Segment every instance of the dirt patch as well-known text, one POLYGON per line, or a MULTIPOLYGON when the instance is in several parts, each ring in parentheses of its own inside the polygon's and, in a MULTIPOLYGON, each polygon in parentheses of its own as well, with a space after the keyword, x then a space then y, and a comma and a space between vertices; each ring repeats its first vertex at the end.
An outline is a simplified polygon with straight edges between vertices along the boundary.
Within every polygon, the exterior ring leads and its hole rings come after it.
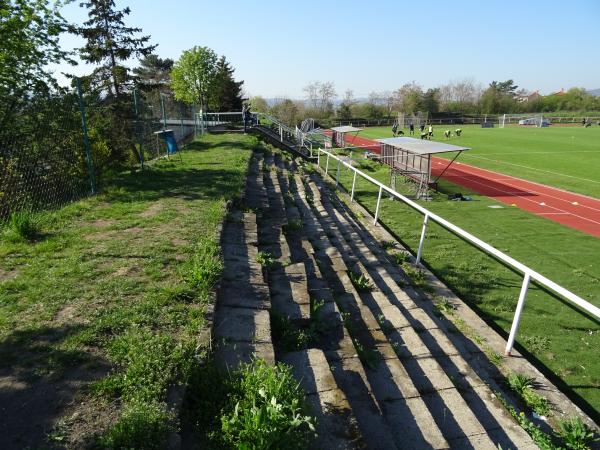
POLYGON ((73 320, 76 316, 77 307, 74 305, 69 305, 59 311, 58 312, 55 317, 55 320, 58 324, 73 323, 73 320))
POLYGON ((95 228, 106 228, 115 224, 116 224, 116 220, 98 219, 89 222, 89 225, 93 226, 95 228))
POLYGON ((0 283, 14 279, 19 275, 19 270, 17 269, 5 270, 1 268, 0 269, 0 283))
POLYGON ((177 238, 172 238, 170 241, 173 246, 176 247, 181 247, 187 245, 187 241, 181 238, 175 237, 177 238))
POLYGON ((155 216, 157 214, 163 209, 163 205, 158 202, 153 203, 153 204, 140 214, 140 217, 146 218, 155 216))
POLYGON ((133 277, 137 276, 141 274, 141 270, 140 267, 136 266, 125 266, 117 269, 114 273, 115 276, 124 276, 133 277))

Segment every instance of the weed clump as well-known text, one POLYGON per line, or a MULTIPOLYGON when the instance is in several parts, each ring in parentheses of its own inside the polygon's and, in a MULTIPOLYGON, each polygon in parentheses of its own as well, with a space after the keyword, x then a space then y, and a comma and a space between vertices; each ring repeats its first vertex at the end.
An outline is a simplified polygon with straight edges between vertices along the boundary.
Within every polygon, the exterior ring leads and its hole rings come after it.
POLYGON ((289 367, 283 364, 271 366, 261 359, 256 359, 250 363, 241 365, 237 370, 226 376, 212 365, 202 367, 191 377, 191 396, 188 400, 188 411, 198 432, 203 434, 208 448, 230 448, 261 449, 282 448, 299 449, 308 448, 311 439, 315 434, 315 419, 309 415, 307 406, 304 400, 305 394, 293 376, 289 367))
POLYGON ((360 292, 369 291, 373 289, 373 287, 370 281, 364 274, 355 272, 350 270, 348 273, 350 280, 356 289, 356 290, 360 292))
POLYGON ((41 226, 39 218, 32 212, 28 210, 24 210, 13 213, 10 217, 6 225, 5 224, 4 234, 8 241, 15 242, 31 241, 39 234, 41 226))

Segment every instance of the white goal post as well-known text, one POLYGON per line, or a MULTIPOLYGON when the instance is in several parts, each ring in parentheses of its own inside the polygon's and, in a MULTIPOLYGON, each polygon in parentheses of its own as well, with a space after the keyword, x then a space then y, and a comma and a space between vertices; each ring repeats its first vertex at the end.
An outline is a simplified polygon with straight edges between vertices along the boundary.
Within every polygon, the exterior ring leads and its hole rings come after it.
POLYGON ((543 114, 539 113, 521 113, 519 114, 503 114, 498 116, 498 120, 499 128, 504 128, 509 125, 533 126, 538 127, 545 127, 550 124, 550 120, 545 118, 543 114))

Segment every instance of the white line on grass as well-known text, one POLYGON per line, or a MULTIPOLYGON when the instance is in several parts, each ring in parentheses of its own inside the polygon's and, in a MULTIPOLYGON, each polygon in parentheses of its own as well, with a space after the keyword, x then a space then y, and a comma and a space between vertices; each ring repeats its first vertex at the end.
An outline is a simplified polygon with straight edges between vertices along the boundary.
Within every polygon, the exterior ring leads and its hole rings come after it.
POLYGON ((600 181, 587 179, 587 178, 578 177, 570 175, 560 173, 531 167, 523 165, 512 163, 504 161, 499 161, 481 156, 473 155, 465 155, 465 157, 477 158, 494 162, 500 164, 505 164, 528 169, 540 172, 571 178, 583 181, 595 183, 600 185, 600 181))

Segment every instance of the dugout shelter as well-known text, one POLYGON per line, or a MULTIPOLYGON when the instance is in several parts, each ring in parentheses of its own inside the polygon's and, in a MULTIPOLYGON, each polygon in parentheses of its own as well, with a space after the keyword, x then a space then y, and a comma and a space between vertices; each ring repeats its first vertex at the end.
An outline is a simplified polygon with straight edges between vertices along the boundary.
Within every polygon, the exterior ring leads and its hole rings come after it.
POLYGON ((396 176, 399 175, 415 183, 417 198, 427 198, 430 185, 435 188, 439 179, 462 152, 471 148, 452 145, 446 143, 417 139, 409 137, 397 137, 376 140, 381 144, 381 162, 391 167, 391 186, 395 189, 396 176), (455 157, 432 182, 432 156, 439 154, 456 152, 455 157))
POLYGON ((358 135, 359 132, 362 131, 362 128, 358 128, 351 126, 340 126, 331 128, 332 132, 332 142, 339 147, 344 148, 346 145, 346 141, 345 136, 349 133, 354 133, 354 136, 358 135))

